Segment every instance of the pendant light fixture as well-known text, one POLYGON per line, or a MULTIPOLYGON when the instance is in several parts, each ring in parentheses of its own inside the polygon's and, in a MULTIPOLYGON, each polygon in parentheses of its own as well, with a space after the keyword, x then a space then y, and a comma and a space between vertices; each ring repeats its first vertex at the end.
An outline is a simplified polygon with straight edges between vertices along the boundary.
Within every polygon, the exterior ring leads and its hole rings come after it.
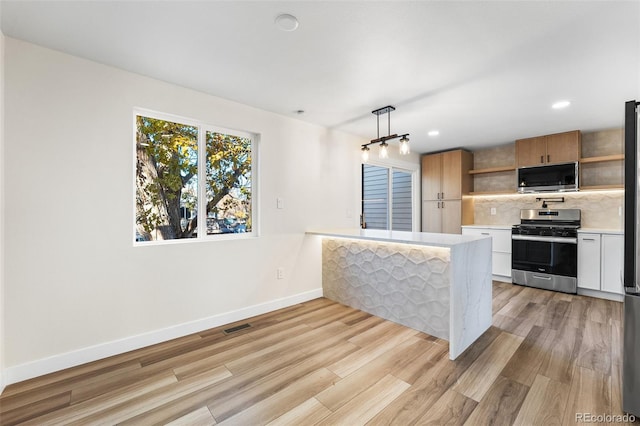
POLYGON ((367 162, 369 158, 369 152, 370 150, 369 145, 376 144, 380 144, 379 158, 388 158, 388 145, 387 141, 400 138, 400 154, 405 155, 410 153, 408 133, 400 135, 396 134, 391 134, 390 129, 390 113, 396 109, 391 105, 371 111, 377 116, 377 138, 372 140, 368 144, 363 144, 361 149, 363 162, 367 162), (380 115, 388 113, 388 132, 387 136, 380 136, 380 115))

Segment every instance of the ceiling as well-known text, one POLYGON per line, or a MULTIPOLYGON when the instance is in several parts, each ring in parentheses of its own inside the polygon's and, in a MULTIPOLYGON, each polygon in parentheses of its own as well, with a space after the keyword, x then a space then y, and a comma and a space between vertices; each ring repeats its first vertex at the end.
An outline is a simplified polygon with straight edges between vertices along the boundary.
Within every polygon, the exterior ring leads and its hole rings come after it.
MULTIPOLYGON (((277 113, 371 139, 376 137, 376 117, 370 111, 390 104, 397 108, 391 115, 391 133, 410 133, 412 152, 425 152, 457 147, 476 149, 511 142, 519 138, 577 129, 588 131, 623 126, 623 102, 640 98, 640 1, 464 1, 352 1, 90 1, 1 1, 2 30, 5 35, 277 113), (273 23, 279 13, 295 14, 300 27, 291 33, 280 30, 273 23), (568 99, 572 105, 559 111, 551 108, 552 102, 568 99), (429 131, 438 129, 439 136, 427 136, 429 131)), ((381 135, 387 135, 387 115, 382 115, 381 135)))

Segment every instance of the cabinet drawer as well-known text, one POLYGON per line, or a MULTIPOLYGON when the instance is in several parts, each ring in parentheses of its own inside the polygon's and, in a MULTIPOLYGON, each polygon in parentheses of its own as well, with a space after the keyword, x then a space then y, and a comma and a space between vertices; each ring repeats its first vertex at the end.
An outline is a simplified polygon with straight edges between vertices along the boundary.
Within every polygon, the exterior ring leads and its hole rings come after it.
POLYGON ((466 235, 491 236, 492 238, 492 251, 497 252, 507 253, 511 253, 511 230, 496 229, 488 228, 464 228, 462 233, 466 235))

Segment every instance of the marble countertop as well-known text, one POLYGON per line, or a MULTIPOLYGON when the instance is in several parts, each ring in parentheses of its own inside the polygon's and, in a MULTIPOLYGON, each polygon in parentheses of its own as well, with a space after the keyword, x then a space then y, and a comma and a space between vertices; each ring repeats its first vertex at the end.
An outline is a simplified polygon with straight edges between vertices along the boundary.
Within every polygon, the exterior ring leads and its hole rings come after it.
POLYGON ((624 230, 620 229, 608 229, 588 228, 580 228, 577 233, 598 233, 605 234, 622 235, 624 234, 624 230))
POLYGON ((306 234, 342 238, 348 238, 396 243, 422 245, 436 247, 451 247, 464 244, 486 238, 491 238, 488 236, 475 236, 455 234, 426 233, 420 232, 395 231, 363 229, 334 229, 330 230, 312 230, 306 231, 306 234))
MULTIPOLYGON (((604 234, 623 235, 625 230, 619 229, 614 229, 592 228, 587 228, 583 227, 578 230, 579 233, 599 233, 604 234)), ((490 229, 511 230, 513 225, 487 225, 475 224, 473 225, 463 225, 462 228, 479 229, 490 229)))
POLYGON ((475 224, 471 225, 462 225, 462 228, 467 228, 486 229, 494 229, 507 230, 511 230, 513 225, 488 225, 475 224))

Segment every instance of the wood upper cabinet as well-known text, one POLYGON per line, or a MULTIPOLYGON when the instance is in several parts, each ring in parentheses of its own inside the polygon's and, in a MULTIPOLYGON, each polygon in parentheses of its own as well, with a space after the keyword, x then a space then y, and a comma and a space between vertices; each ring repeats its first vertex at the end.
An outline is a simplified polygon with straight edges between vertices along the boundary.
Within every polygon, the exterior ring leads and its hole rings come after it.
POLYGON ((562 163, 579 161, 580 155, 581 135, 581 131, 572 131, 547 136, 547 163, 562 163))
POLYGON ((422 232, 428 232, 461 233, 461 225, 465 222, 473 223, 473 206, 466 202, 462 202, 462 195, 472 191, 472 177, 469 173, 473 166, 473 154, 467 151, 455 150, 435 154, 423 155, 422 160, 422 232))
POLYGON ((516 143, 516 162, 518 167, 533 166, 539 165, 579 161, 580 155, 580 149, 581 135, 580 131, 572 131, 568 132, 517 140, 516 143))
POLYGON ((426 155, 422 157, 422 200, 439 200, 441 191, 442 161, 441 154, 435 154, 433 155, 426 155))
MULTIPOLYGON (((473 165, 472 155, 468 152, 460 150, 456 150, 442 153, 442 179, 441 183, 442 193, 442 199, 452 200, 461 199, 463 190, 462 186, 463 178, 462 172, 463 154, 465 158, 471 158, 471 162, 468 169, 465 172, 465 177, 469 176, 468 171, 473 165)), ((466 192, 470 192, 470 188, 468 189, 465 188, 466 192)))
POLYGON ((540 165, 545 163, 546 157, 546 136, 539 136, 541 137, 536 137, 518 140, 516 142, 516 149, 517 167, 540 165))
POLYGON ((470 152, 461 150, 455 150, 435 154, 423 155, 422 160, 422 200, 446 200, 460 199, 463 193, 469 193, 472 189, 472 179, 468 172, 473 166, 473 156, 470 152))

